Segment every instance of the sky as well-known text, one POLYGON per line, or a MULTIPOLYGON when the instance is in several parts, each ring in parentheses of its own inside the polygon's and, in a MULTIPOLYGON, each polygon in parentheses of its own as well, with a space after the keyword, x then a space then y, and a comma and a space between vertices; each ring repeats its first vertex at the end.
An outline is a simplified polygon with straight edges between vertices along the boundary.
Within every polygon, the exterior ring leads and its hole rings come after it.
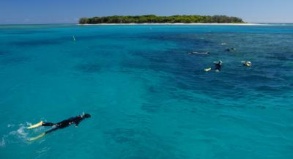
POLYGON ((137 15, 154 14, 159 16, 182 15, 222 15, 233 16, 241 18, 246 22, 253 23, 293 23, 293 0, 0 0, 0 24, 32 24, 55 23, 78 23, 79 18, 86 17, 102 16, 121 15, 137 15))

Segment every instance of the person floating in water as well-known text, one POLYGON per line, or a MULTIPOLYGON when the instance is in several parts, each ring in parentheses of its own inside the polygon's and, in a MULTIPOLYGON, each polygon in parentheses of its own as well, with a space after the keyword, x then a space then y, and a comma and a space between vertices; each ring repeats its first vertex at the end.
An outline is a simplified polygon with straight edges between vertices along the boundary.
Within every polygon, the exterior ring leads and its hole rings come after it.
POLYGON ((46 135, 47 134, 59 129, 62 129, 71 125, 71 124, 75 124, 75 126, 78 126, 80 122, 86 118, 90 118, 91 116, 92 115, 86 113, 75 117, 72 117, 70 118, 57 123, 47 122, 40 121, 39 123, 30 126, 26 129, 31 129, 36 128, 42 126, 52 126, 52 129, 49 130, 35 137, 29 139, 29 141, 37 140, 38 139, 46 135))
POLYGON ((220 70, 221 72, 222 64, 223 63, 220 59, 218 62, 214 62, 215 66, 215 71, 219 72, 220 70))
MULTIPOLYGON (((219 61, 215 61, 214 64, 215 64, 214 69, 217 73, 218 72, 221 71, 222 65, 223 62, 220 60, 219 61)), ((207 68, 203 70, 207 72, 212 70, 211 66, 210 68, 207 68)))
POLYGON ((252 63, 249 61, 242 61, 243 66, 250 67, 252 66, 252 63))
POLYGON ((194 52, 190 52, 187 54, 192 55, 209 55, 209 52, 208 51, 200 52, 192 51, 194 52))
POLYGON ((231 52, 236 51, 236 48, 228 48, 224 51, 231 52))

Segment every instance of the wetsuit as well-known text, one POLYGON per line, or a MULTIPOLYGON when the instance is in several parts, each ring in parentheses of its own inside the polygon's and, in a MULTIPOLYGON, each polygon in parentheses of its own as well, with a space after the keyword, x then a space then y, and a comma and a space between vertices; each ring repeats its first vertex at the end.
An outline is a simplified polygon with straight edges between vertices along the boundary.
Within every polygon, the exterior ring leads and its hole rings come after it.
POLYGON ((44 126, 53 126, 53 128, 45 132, 45 134, 47 134, 58 129, 60 129, 70 126, 71 124, 75 124, 77 127, 78 125, 83 119, 88 118, 88 116, 75 116, 77 117, 72 117, 70 118, 57 123, 45 122, 41 125, 44 126))
POLYGON ((220 62, 218 63, 216 63, 215 66, 215 70, 216 70, 220 71, 222 66, 220 62))

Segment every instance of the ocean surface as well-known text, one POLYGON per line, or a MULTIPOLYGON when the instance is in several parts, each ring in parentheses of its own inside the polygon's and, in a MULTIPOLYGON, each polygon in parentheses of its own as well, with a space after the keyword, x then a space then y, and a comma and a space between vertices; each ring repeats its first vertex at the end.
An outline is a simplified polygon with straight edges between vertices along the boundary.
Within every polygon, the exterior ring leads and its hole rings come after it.
POLYGON ((69 25, 0 25, 0 159, 66 159, 218 159, 293 159, 293 24, 268 24, 266 25, 100 25, 91 26, 69 25), (90 113, 92 117, 81 122, 77 128, 73 126, 55 131, 35 141, 28 141, 29 138, 36 136, 50 129, 50 127, 42 127, 29 130, 25 127, 40 121, 56 122, 85 113, 90 113), (210 71, 205 73, 204 68, 213 67, 213 61, 223 60, 223 66, 220 72, 210 71), (243 67, 241 61, 252 61, 252 67, 243 67), (192 52, 204 53, 209 51, 209 54, 192 54, 192 52))

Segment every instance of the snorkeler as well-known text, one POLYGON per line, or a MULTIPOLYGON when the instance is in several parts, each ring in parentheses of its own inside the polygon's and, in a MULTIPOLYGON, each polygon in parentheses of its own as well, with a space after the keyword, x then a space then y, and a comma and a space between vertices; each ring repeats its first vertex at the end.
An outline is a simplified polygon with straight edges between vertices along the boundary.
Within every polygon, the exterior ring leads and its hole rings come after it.
POLYGON ((236 48, 228 48, 224 51, 231 52, 236 51, 236 48))
POLYGON ((223 62, 220 60, 218 62, 214 62, 215 66, 215 71, 217 72, 221 71, 222 65, 223 62))
POLYGON ((72 117, 70 118, 57 123, 45 122, 41 121, 38 123, 30 126, 26 129, 31 129, 36 128, 42 126, 52 126, 52 129, 49 130, 35 137, 29 139, 29 141, 32 141, 40 138, 47 134, 56 130, 64 128, 70 126, 71 124, 75 124, 75 126, 78 126, 79 123, 86 118, 90 118, 91 116, 92 115, 85 113, 87 114, 78 115, 80 116, 72 117))
POLYGON ((187 54, 192 55, 209 55, 209 52, 207 51, 202 52, 192 51, 194 52, 190 52, 187 54))
MULTIPOLYGON (((215 61, 214 64, 215 64, 214 69, 216 72, 217 72, 221 71, 222 65, 223 62, 220 60, 219 61, 215 61)), ((210 66, 209 68, 206 68, 203 70, 207 72, 212 70, 212 69, 210 66)))
POLYGON ((252 64, 250 61, 242 61, 243 66, 250 67, 252 64))

